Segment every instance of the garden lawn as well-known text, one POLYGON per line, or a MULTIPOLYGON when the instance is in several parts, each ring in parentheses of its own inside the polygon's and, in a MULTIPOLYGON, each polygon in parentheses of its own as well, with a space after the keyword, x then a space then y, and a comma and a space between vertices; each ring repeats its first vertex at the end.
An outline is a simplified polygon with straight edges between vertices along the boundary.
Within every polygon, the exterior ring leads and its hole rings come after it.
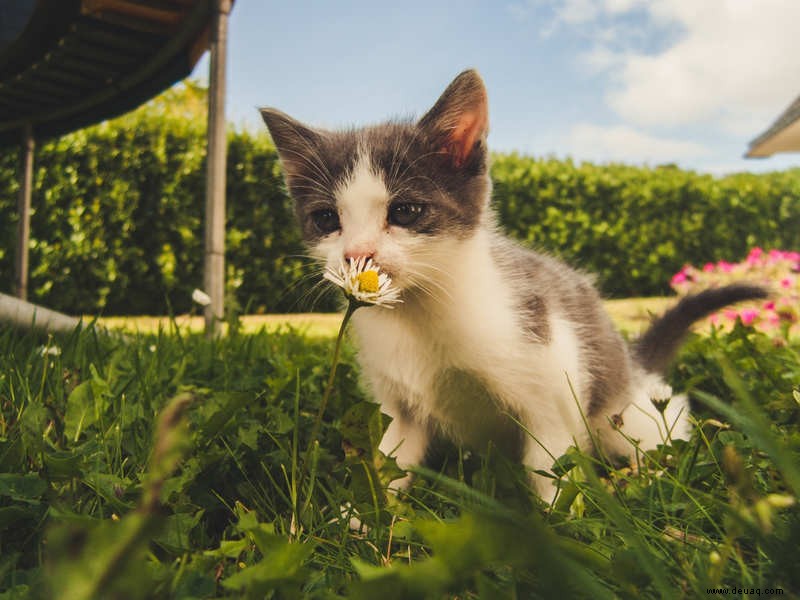
MULTIPOLYGON (((315 337, 335 337, 343 316, 338 313, 292 313, 290 314, 248 315, 241 317, 239 323, 243 333, 256 333, 263 329, 269 332, 275 332, 288 327, 295 329, 306 336, 315 337)), ((645 298, 615 299, 605 301, 606 308, 617 326, 626 334, 635 335, 647 327, 652 315, 657 315, 676 302, 676 298, 658 297, 645 298)), ((129 333, 154 334, 161 328, 176 328, 185 333, 201 333, 204 328, 204 318, 199 315, 180 315, 175 317, 133 316, 101 317, 97 321, 106 328, 119 329, 129 333)), ((88 321, 93 317, 85 317, 88 321)))
MULTIPOLYGON (((336 336, 343 316, 338 313, 290 313, 288 314, 253 315, 243 316, 238 322, 243 333, 256 333, 263 331, 273 333, 290 328, 303 335, 311 338, 336 336)), ((99 324, 110 329, 116 329, 127 333, 152 334, 164 329, 180 330, 184 334, 202 333, 205 327, 204 318, 200 315, 180 315, 175 317, 153 316, 126 316, 104 317, 98 319, 99 324)), ((84 317, 88 321, 92 317, 84 317)))
POLYGON ((398 498, 383 491, 400 470, 376 449, 387 421, 359 390, 351 349, 346 347, 331 398, 318 422, 323 387, 329 373, 334 319, 321 335, 305 335, 284 327, 210 340, 172 325, 126 337, 90 329, 52 338, 0 329, 0 598, 405 598, 684 598, 705 597, 712 588, 800 596, 800 508, 795 500, 800 492, 800 363, 797 346, 741 326, 690 340, 670 376, 673 386, 694 398, 698 425, 692 440, 670 442, 627 467, 613 469, 603 459, 572 451, 557 460, 549 474, 564 489, 555 505, 546 508, 531 492, 524 468, 493 452, 480 457, 443 444, 430 467, 418 469, 414 486, 398 498), (358 511, 363 528, 350 529, 352 512, 358 511))

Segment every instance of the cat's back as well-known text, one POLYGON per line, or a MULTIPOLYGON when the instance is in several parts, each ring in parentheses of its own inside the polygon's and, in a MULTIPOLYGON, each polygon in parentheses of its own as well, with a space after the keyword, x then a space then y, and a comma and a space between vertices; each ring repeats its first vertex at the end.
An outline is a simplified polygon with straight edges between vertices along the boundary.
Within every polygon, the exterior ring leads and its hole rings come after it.
POLYGON ((491 247, 494 260, 512 292, 523 309, 533 312, 540 310, 558 313, 562 317, 579 324, 587 324, 599 319, 608 323, 601 298, 595 286, 594 278, 572 267, 553 256, 524 247, 518 243, 498 233, 493 236, 491 247))
POLYGON ((581 362, 589 377, 587 393, 589 398, 589 412, 599 408, 605 398, 621 394, 628 383, 631 373, 632 363, 628 347, 606 312, 602 299, 595 286, 593 278, 571 267, 557 258, 525 248, 498 233, 493 240, 492 248, 496 263, 507 281, 518 305, 520 326, 534 342, 558 347, 559 340, 555 338, 564 331, 553 327, 556 322, 567 323, 580 348, 581 362))

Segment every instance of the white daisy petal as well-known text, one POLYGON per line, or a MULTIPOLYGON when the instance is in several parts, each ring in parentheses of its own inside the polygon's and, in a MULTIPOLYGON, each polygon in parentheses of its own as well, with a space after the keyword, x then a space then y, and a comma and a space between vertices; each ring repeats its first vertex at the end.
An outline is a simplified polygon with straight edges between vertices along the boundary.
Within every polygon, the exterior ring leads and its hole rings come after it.
POLYGON ((389 308, 393 308, 393 304, 401 302, 400 291, 392 285, 391 278, 388 274, 381 272, 380 267, 370 258, 360 257, 356 259, 350 259, 346 262, 342 261, 337 269, 328 266, 322 276, 341 288, 348 298, 360 303, 383 306, 389 308), (364 276, 366 272, 372 272, 376 275, 364 276))
POLYGON ((192 291, 192 300, 198 304, 202 306, 206 306, 210 305, 212 301, 209 295, 203 291, 197 288, 192 291))

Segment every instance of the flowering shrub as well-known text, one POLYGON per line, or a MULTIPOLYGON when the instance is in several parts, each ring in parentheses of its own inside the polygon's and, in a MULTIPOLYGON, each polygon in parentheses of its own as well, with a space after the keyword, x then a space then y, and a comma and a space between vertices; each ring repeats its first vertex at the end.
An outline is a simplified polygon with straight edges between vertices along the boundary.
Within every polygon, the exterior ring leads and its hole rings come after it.
POLYGON ((746 304, 738 308, 729 308, 711 316, 710 321, 715 324, 732 323, 739 319, 746 325, 751 325, 766 331, 779 332, 787 335, 791 332, 797 333, 800 329, 800 252, 776 250, 765 251, 759 247, 754 247, 740 264, 721 261, 714 263, 707 263, 700 269, 687 264, 671 278, 670 285, 680 296, 690 293, 735 282, 748 282, 763 285, 771 291, 771 298, 756 304, 746 304))

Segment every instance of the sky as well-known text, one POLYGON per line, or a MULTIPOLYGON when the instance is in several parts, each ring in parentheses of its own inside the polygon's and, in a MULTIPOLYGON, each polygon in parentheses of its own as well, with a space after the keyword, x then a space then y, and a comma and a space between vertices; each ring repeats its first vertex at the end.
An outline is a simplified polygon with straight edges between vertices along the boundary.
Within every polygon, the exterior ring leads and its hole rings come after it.
MULTIPOLYGON (((765 159, 742 159, 751 140, 768 128, 800 93, 800 0, 497 0, 311 1, 236 0, 229 24, 227 116, 238 128, 262 129, 257 106, 274 106, 309 124, 331 128, 377 123, 388 118, 422 116, 456 75, 466 68, 477 68, 488 86, 491 150, 599 163, 666 164, 713 174, 776 170, 800 165, 800 154, 784 154, 765 159)), ((207 81, 207 56, 196 67, 193 76, 207 81)))

